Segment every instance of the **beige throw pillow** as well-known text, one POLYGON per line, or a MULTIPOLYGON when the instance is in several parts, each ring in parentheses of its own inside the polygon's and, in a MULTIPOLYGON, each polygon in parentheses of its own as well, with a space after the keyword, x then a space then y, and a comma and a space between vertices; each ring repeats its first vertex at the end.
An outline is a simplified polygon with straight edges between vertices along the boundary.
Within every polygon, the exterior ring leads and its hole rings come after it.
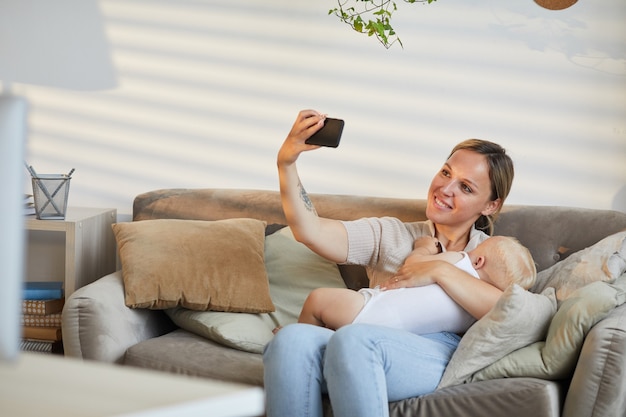
POLYGON ((126 305, 133 308, 165 309, 180 306, 193 310, 258 313, 274 311, 274 306, 270 297, 268 280, 264 263, 264 236, 265 222, 253 219, 232 219, 216 221, 206 221, 163 219, 114 224, 113 229, 118 245, 124 283, 126 305))
POLYGON ((270 292, 277 311, 266 314, 251 314, 191 311, 180 307, 165 311, 174 323, 184 329, 229 347, 254 353, 261 353, 273 336, 272 330, 278 326, 283 326, 296 322, 305 299, 314 288, 321 287, 345 288, 344 282, 336 264, 321 257, 294 239, 290 229, 287 227, 266 237, 265 262, 270 284, 270 292))

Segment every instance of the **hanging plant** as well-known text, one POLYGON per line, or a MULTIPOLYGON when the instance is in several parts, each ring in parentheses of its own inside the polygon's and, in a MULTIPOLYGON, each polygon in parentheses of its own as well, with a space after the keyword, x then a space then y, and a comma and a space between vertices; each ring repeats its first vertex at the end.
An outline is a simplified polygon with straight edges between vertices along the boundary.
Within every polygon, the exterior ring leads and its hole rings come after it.
MULTIPOLYGON (((352 29, 360 33, 365 33, 369 36, 375 36, 387 49, 397 42, 402 48, 402 42, 391 25, 391 21, 393 14, 397 9, 396 2, 391 0, 337 0, 338 7, 331 9, 328 14, 333 14, 338 17, 341 21, 352 27, 352 29)), ((402 0, 408 3, 431 3, 437 0, 402 0)))

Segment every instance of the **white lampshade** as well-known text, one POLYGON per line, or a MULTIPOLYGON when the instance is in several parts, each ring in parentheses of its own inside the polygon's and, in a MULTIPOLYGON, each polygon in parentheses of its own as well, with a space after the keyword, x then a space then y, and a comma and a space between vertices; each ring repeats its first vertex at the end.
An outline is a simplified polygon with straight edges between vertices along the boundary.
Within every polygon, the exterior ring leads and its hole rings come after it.
POLYGON ((100 90, 114 87, 117 82, 98 4, 96 0, 3 0, 0 4, 0 81, 5 85, 16 83, 34 84, 76 90, 100 90))

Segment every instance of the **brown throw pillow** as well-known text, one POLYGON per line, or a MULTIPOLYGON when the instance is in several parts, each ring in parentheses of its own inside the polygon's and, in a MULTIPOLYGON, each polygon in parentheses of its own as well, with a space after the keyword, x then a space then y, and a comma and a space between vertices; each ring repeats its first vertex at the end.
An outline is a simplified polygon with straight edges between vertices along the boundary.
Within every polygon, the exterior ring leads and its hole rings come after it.
POLYGON ((113 224, 113 229, 118 245, 125 290, 125 302, 128 307, 135 308, 165 309, 180 306, 194 310, 206 310, 232 312, 263 313, 274 311, 274 306, 270 297, 268 279, 264 262, 264 236, 265 222, 253 219, 232 219, 216 221, 206 221, 163 219, 113 224))

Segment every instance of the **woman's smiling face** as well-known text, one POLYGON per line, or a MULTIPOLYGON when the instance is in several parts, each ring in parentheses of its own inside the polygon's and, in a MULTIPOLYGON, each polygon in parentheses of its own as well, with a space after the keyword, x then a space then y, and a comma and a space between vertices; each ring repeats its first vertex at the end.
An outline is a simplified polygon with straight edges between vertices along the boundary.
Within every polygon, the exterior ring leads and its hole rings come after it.
POLYGON ((462 149, 453 153, 433 179, 429 188, 426 215, 433 223, 453 227, 460 227, 465 228, 472 224, 482 215, 489 215, 496 211, 499 205, 499 200, 492 201, 492 186, 489 174, 489 168, 485 156, 470 150, 462 149))

